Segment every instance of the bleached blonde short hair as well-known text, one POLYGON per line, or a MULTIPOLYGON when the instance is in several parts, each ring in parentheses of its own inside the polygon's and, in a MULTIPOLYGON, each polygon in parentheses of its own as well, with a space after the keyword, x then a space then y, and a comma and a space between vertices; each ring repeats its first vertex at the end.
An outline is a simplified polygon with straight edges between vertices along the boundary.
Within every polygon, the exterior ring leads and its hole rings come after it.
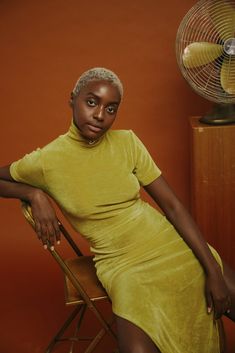
POLYGON ((108 69, 104 68, 96 67, 97 68, 92 68, 84 72, 78 79, 72 92, 73 97, 74 97, 78 96, 81 89, 87 85, 90 81, 97 80, 102 80, 111 82, 117 88, 119 92, 121 97, 123 96, 123 87, 122 83, 117 75, 112 71, 108 69))

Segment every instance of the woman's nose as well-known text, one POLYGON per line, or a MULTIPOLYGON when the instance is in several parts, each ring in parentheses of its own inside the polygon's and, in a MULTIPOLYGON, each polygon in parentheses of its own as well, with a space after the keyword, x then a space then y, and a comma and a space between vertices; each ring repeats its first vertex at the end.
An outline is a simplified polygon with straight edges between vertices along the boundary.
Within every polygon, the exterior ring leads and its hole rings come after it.
POLYGON ((96 118, 98 120, 103 120, 104 116, 104 111, 103 107, 99 106, 97 106, 94 113, 94 118, 96 118))

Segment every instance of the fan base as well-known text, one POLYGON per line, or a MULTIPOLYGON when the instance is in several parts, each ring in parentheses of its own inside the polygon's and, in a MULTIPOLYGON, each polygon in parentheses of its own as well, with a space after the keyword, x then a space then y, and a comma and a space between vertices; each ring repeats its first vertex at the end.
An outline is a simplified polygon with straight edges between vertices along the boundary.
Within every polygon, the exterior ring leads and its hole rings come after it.
POLYGON ((205 115, 199 119, 200 122, 205 124, 214 125, 224 125, 235 124, 235 105, 233 104, 215 104, 215 105, 212 112, 205 115))
POLYGON ((212 118, 207 116, 203 116, 203 117, 199 119, 200 122, 205 124, 214 125, 224 125, 235 124, 235 117, 233 118, 212 118))

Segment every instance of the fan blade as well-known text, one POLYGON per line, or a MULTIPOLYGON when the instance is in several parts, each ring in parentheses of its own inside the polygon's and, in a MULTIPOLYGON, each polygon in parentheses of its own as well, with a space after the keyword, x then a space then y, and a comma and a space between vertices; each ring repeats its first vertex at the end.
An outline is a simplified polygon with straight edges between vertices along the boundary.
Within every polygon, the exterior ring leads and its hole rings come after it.
POLYGON ((200 66, 205 65, 211 62, 217 58, 222 54, 223 50, 223 49, 222 45, 205 42, 196 42, 189 45, 184 49, 183 58, 183 63, 186 68, 194 68, 200 66))
POLYGON ((233 38, 235 34, 235 8, 225 0, 217 0, 209 10, 212 21, 214 23, 215 27, 219 34, 221 39, 224 41, 229 38, 233 38))
POLYGON ((230 57, 230 58, 224 60, 221 70, 221 84, 225 92, 226 92, 229 94, 235 94, 235 58, 230 57))

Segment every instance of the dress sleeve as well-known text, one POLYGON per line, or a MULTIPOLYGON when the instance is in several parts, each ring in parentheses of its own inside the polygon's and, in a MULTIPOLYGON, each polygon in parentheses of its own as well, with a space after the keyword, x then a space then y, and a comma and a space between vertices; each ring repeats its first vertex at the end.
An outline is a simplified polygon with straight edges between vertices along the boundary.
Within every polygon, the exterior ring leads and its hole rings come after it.
POLYGON ((12 177, 15 181, 31 185, 35 187, 40 188, 44 190, 46 190, 46 184, 44 178, 43 167, 42 162, 41 149, 38 148, 38 149, 34 151, 29 154, 27 154, 22 158, 12 163, 10 167, 10 173, 12 177))
POLYGON ((130 130, 132 142, 132 151, 134 164, 134 168, 133 172, 136 176, 140 184, 140 185, 144 186, 149 184, 152 182, 161 175, 161 172, 153 160, 150 154, 144 145, 138 137, 136 136, 132 130, 130 130))

